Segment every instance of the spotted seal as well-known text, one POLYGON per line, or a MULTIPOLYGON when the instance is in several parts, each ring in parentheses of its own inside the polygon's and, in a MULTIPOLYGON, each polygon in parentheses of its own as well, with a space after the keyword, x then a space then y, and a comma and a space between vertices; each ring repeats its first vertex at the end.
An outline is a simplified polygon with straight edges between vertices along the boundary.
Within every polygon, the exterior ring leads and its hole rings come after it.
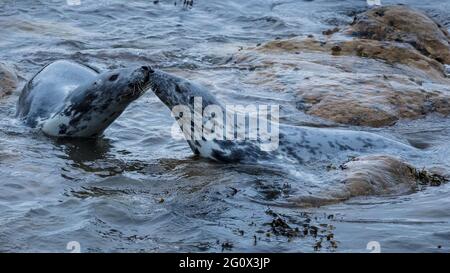
MULTIPOLYGON (((218 161, 232 162, 245 161, 257 162, 263 159, 276 158, 288 159, 293 162, 304 163, 321 160, 326 161, 335 160, 339 161, 354 155, 358 155, 362 153, 385 152, 398 154, 404 152, 410 152, 416 149, 410 145, 372 133, 359 131, 298 126, 294 126, 279 124, 279 134, 275 136, 278 143, 276 149, 268 150, 261 145, 261 140, 250 140, 206 139, 202 136, 196 139, 192 137, 197 125, 192 121, 184 119, 182 115, 173 112, 174 108, 180 105, 187 106, 194 116, 198 111, 202 117, 202 126, 211 121, 213 115, 205 115, 208 106, 214 105, 224 112, 226 108, 204 87, 183 78, 158 70, 151 70, 149 86, 156 96, 170 109, 181 128, 191 127, 183 132, 190 147, 195 154, 218 161), (201 107, 196 109, 193 102, 196 98, 202 101, 201 107)), ((236 122, 234 130, 239 130, 238 126, 247 126, 236 122)))
POLYGON ((57 137, 95 137, 101 135, 106 128, 122 113, 131 102, 135 100, 146 90, 149 81, 150 67, 146 66, 119 69, 108 71, 102 73, 88 66, 71 61, 59 60, 44 67, 25 85, 20 95, 17 106, 17 117, 23 120, 28 126, 41 129, 47 135, 57 137))

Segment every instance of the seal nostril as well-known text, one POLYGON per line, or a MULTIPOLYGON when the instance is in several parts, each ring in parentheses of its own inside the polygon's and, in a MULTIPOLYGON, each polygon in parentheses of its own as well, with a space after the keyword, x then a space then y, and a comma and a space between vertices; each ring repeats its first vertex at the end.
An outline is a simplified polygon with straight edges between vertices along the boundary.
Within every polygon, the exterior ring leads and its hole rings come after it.
POLYGON ((142 66, 141 69, 143 69, 145 71, 149 73, 153 73, 155 71, 149 66, 142 66))

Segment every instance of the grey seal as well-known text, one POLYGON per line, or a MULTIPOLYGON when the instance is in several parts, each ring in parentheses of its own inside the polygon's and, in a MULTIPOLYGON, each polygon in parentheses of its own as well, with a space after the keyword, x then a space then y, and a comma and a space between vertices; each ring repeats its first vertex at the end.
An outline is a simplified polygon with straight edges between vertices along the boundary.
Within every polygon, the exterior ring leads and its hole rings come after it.
POLYGON ((28 126, 40 129, 47 135, 57 137, 98 137, 123 112, 130 103, 140 97, 147 88, 149 80, 150 67, 144 66, 111 70, 102 73, 91 67, 71 61, 59 60, 44 67, 26 83, 20 95, 17 105, 17 112, 16 116, 23 120, 28 126))
MULTIPOLYGON (((260 140, 239 140, 192 138, 192 133, 197 125, 192 122, 184 120, 182 116, 172 113, 181 127, 190 126, 188 134, 184 133, 187 141, 194 154, 217 161, 232 162, 245 161, 256 162, 266 159, 288 159, 294 163, 305 163, 315 161, 340 161, 349 157, 359 155, 363 153, 372 153, 380 151, 397 154, 414 152, 415 148, 407 144, 369 132, 340 129, 334 129, 287 125, 279 124, 279 133, 276 137, 280 144, 276 149, 268 151, 262 148, 260 140)), ((167 107, 172 110, 179 105, 186 105, 195 116, 195 111, 204 113, 208 106, 214 105, 225 111, 224 107, 209 90, 186 79, 158 70, 153 70, 150 74, 150 88, 167 107), (200 109, 195 109, 192 102, 199 97, 203 103, 200 109)), ((202 115, 203 124, 209 122, 213 116, 202 115)), ((245 126, 237 123, 234 127, 245 126)))

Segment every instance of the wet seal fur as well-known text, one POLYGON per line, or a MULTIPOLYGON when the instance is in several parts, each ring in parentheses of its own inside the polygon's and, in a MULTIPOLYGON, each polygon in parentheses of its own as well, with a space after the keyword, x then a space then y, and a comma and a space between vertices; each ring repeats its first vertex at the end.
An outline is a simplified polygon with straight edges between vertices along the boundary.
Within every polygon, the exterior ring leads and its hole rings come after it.
MULTIPOLYGON (((240 162, 244 161, 255 162, 266 159, 280 159, 294 163, 306 163, 314 161, 339 161, 352 156, 357 156, 362 153, 385 152, 397 154, 415 152, 415 148, 397 141, 369 132, 296 126, 279 124, 279 147, 274 151, 269 152, 262 149, 258 140, 207 140, 203 138, 199 140, 186 139, 193 152, 202 157, 224 162, 240 162)), ((202 111, 209 105, 218 105, 225 111, 223 105, 205 88, 187 80, 156 69, 150 75, 150 88, 171 111, 176 105, 185 105, 190 107, 192 114, 195 110, 192 102, 196 96, 202 98, 202 111)), ((174 116, 181 128, 180 118, 176 116, 174 116)), ((192 121, 190 125, 193 132, 195 126, 192 121)), ((209 118, 203 117, 203 125, 209 118)))
POLYGON ((94 68, 71 61, 59 60, 44 67, 23 87, 17 106, 17 116, 25 122, 28 126, 41 129, 47 135, 57 137, 97 137, 122 113, 131 102, 140 97, 147 88, 151 67, 145 66, 112 70, 101 73, 94 68))

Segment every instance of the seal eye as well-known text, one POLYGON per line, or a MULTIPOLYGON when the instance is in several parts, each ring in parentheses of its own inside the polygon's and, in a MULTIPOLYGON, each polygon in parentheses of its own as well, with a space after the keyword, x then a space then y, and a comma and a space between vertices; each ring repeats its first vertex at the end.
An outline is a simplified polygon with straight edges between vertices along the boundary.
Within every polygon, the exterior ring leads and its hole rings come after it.
POLYGON ((112 75, 109 79, 109 81, 113 81, 117 80, 118 76, 120 75, 117 74, 112 75))

